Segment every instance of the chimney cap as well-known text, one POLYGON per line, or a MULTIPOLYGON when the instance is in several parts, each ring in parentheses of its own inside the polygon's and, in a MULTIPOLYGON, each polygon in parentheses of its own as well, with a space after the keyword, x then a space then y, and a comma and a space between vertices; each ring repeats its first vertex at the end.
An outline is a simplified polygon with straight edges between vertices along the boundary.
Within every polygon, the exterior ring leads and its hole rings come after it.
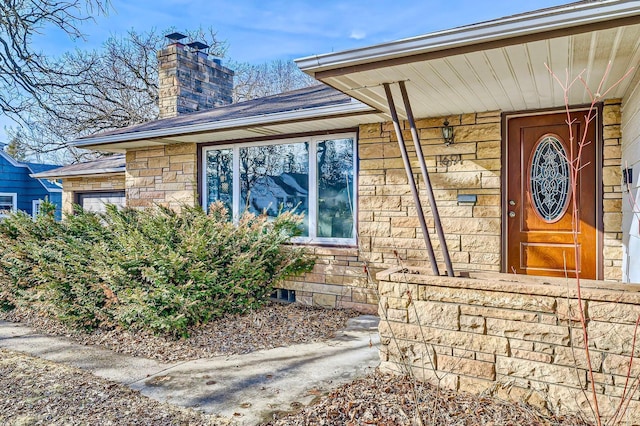
POLYGON ((178 32, 175 32, 164 36, 167 38, 173 41, 173 42, 177 42, 187 37, 187 36, 178 32))
POLYGON ((195 41, 196 42, 188 43, 187 46, 197 51, 203 50, 209 48, 209 46, 201 42, 195 41))

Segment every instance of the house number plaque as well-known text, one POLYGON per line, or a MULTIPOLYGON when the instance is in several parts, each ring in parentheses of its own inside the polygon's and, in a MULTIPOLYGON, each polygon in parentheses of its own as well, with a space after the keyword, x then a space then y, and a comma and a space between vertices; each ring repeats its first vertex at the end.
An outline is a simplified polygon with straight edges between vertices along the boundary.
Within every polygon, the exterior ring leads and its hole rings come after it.
POLYGON ((448 155, 440 155, 436 156, 436 161, 437 165, 444 166, 448 166, 446 167, 460 163, 461 164, 462 163, 461 154, 450 154, 448 155))

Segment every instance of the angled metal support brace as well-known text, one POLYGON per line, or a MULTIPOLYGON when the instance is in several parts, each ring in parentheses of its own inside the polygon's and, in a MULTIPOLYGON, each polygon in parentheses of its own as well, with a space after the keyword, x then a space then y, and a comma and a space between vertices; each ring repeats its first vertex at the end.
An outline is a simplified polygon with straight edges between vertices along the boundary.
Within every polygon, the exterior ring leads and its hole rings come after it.
POLYGON ((448 276, 453 278, 454 274, 451 261, 443 230, 440 217, 431 183, 415 123, 409 99, 404 81, 399 81, 399 85, 411 131, 412 136, 422 175, 425 185, 434 221, 435 228, 439 239, 448 276))
POLYGON ((415 180, 413 174, 402 132, 399 122, 395 105, 393 100, 393 96, 388 82, 383 84, 389 107, 391 116, 393 123, 407 176, 413 197, 426 246, 428 256, 432 269, 434 275, 438 276, 440 275, 433 248, 426 224, 425 218, 415 180))

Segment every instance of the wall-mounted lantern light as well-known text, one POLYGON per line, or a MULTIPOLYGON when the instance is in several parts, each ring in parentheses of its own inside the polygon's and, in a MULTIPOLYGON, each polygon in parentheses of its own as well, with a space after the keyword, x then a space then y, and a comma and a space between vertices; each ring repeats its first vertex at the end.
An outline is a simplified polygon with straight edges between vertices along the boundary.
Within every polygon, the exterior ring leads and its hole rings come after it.
POLYGON ((454 143, 454 139, 453 126, 449 125, 449 124, 448 120, 445 120, 441 129, 445 145, 449 146, 450 145, 454 143))

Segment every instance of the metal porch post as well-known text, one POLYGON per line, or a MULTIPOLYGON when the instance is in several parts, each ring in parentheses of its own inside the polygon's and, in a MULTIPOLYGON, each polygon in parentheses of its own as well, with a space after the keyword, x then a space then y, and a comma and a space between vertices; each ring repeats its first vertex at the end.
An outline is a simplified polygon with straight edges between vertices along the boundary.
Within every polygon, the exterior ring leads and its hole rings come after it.
POLYGON ((433 248, 426 224, 424 214, 409 159, 401 128, 399 122, 391 90, 388 83, 383 84, 389 107, 391 116, 394 126, 406 173, 413 197, 426 246, 428 255, 434 275, 439 276, 439 271, 433 248))
POLYGON ((453 278, 454 274, 453 269, 439 214, 436 202, 425 161, 416 127, 415 122, 404 81, 399 81, 399 85, 403 100, 416 152, 419 162, 422 175, 425 185, 434 221, 435 228, 439 239, 448 276, 453 278))

